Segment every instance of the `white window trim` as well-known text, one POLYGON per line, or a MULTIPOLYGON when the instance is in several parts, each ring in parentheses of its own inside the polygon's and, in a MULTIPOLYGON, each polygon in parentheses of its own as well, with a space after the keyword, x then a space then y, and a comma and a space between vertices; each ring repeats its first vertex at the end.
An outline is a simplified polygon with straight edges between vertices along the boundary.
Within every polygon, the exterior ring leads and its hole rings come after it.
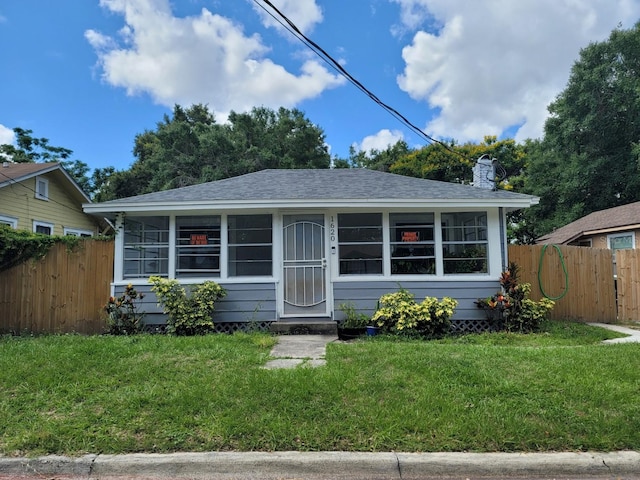
POLYGON ((611 240, 615 238, 626 237, 631 236, 632 242, 632 249, 636 249, 636 245, 635 238, 636 236, 634 231, 631 231, 627 232, 607 235, 607 248, 611 250, 611 240))
POLYGON ((35 179, 35 198, 42 200, 49 201, 49 183, 48 179, 38 176, 35 179), (41 195, 39 185, 42 183, 44 186, 44 195, 41 195))
POLYGON ((33 220, 33 232, 36 232, 38 226, 48 227, 51 231, 50 235, 54 235, 54 224, 52 223, 35 220, 33 220))
POLYGON ((71 227, 63 227, 63 234, 66 235, 72 235, 80 237, 81 236, 89 236, 93 238, 94 234, 91 230, 79 229, 71 227))
POLYGON ((18 228, 18 220, 17 218, 3 215, 0 215, 0 224, 5 224, 10 226, 11 228, 16 229, 18 228))

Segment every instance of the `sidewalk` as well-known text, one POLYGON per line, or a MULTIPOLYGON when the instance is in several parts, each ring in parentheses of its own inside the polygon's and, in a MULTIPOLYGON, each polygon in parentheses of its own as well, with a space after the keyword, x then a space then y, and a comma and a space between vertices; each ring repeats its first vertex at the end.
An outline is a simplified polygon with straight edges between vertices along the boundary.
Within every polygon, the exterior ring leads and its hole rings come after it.
POLYGON ((342 479, 352 478, 408 480, 429 477, 449 477, 475 478, 491 476, 513 478, 528 476, 547 478, 572 477, 640 478, 640 452, 622 451, 609 453, 590 452, 572 453, 384 453, 344 452, 274 452, 270 453, 246 452, 177 453, 173 454, 87 455, 79 458, 51 456, 30 459, 0 457, 0 478, 15 478, 22 475, 89 479, 129 477, 192 479, 206 478, 213 479, 250 478, 273 479, 319 479, 323 478, 342 479))
POLYGON ((628 335, 627 337, 616 338, 603 341, 603 343, 609 344, 626 343, 640 343, 640 330, 633 329, 621 326, 609 324, 599 323, 588 323, 588 325, 599 327, 607 329, 628 335))

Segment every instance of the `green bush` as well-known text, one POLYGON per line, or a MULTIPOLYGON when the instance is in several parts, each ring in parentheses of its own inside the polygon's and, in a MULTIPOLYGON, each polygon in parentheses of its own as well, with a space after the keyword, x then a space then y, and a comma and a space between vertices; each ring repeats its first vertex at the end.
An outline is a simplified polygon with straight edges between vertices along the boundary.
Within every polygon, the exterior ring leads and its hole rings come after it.
POLYGON ((495 320, 497 329, 503 329, 509 332, 530 333, 538 330, 542 322, 548 318, 548 314, 553 308, 555 304, 552 300, 544 298, 539 301, 535 301, 528 298, 531 292, 531 285, 527 283, 520 283, 518 278, 519 268, 513 261, 509 267, 500 277, 501 291, 492 296, 485 299, 479 299, 475 302, 478 307, 484 309, 488 319, 495 320))
POLYGON ((421 303, 417 303, 413 294, 403 288, 398 291, 381 296, 378 303, 378 307, 372 318, 373 322, 385 332, 396 334, 414 335, 432 338, 444 336, 449 332, 451 324, 450 320, 458 303, 455 299, 446 296, 440 301, 434 297, 426 297, 421 303))
POLYGON ((210 333, 214 331, 213 315, 216 301, 226 296, 226 290, 214 281, 206 281, 201 284, 192 286, 189 297, 184 288, 176 279, 166 279, 156 276, 151 276, 148 281, 154 285, 150 288, 156 295, 158 302, 163 308, 164 313, 168 314, 167 331, 177 335, 196 335, 210 333))
POLYGON ((144 312, 139 312, 135 301, 144 298, 144 294, 138 292, 133 288, 132 284, 129 284, 122 295, 118 297, 111 297, 104 308, 107 314, 107 333, 114 335, 129 335, 139 333, 143 330, 143 322, 144 312))

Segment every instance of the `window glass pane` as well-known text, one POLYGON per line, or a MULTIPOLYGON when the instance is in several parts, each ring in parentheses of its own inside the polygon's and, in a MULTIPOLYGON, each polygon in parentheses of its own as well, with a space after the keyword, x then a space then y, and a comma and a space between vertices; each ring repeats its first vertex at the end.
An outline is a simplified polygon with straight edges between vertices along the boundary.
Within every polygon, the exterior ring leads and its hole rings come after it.
POLYGON ((457 213, 443 213, 441 217, 442 225, 443 251, 444 274, 484 273, 488 273, 487 248, 487 217, 485 212, 461 212, 457 213))
POLYGON ((611 250, 628 249, 633 249, 633 241, 632 234, 628 235, 624 235, 612 236, 609 237, 610 248, 611 250))
POLYGON ((228 276, 272 276, 272 217, 269 213, 265 215, 228 215, 228 276))
POLYGON ((50 235, 52 234, 52 230, 50 226, 39 224, 37 224, 35 229, 35 233, 43 234, 46 235, 50 235))
POLYGON ((181 216, 176 218, 176 277, 183 278, 208 276, 217 278, 220 274, 220 216, 181 216))
POLYGON ((389 217, 390 223, 390 237, 391 274, 435 274, 435 250, 434 227, 434 213, 391 213, 389 217))
POLYGON ((152 275, 168 276, 168 257, 169 217, 126 217, 124 224, 124 257, 123 274, 124 278, 143 278, 152 275))
POLYGON ((340 270, 340 275, 377 274, 382 274, 382 259, 383 255, 382 236, 382 215, 377 213, 371 214, 338 214, 338 235, 340 270))

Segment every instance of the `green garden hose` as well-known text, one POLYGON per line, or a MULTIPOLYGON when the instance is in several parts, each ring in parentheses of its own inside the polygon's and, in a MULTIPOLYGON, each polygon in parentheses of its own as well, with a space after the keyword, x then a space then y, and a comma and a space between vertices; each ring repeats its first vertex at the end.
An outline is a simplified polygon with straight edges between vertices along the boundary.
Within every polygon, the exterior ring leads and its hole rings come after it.
POLYGON ((559 246, 555 244, 551 246, 554 247, 558 253, 562 267, 565 279, 565 286, 563 292, 558 296, 554 297, 550 297, 544 290, 542 282, 542 277, 543 261, 546 250, 548 246, 546 243, 542 248, 539 261, 538 276, 538 282, 541 293, 546 298, 554 301, 563 298, 567 293, 569 289, 569 278, 566 266, 562 252, 559 246))

